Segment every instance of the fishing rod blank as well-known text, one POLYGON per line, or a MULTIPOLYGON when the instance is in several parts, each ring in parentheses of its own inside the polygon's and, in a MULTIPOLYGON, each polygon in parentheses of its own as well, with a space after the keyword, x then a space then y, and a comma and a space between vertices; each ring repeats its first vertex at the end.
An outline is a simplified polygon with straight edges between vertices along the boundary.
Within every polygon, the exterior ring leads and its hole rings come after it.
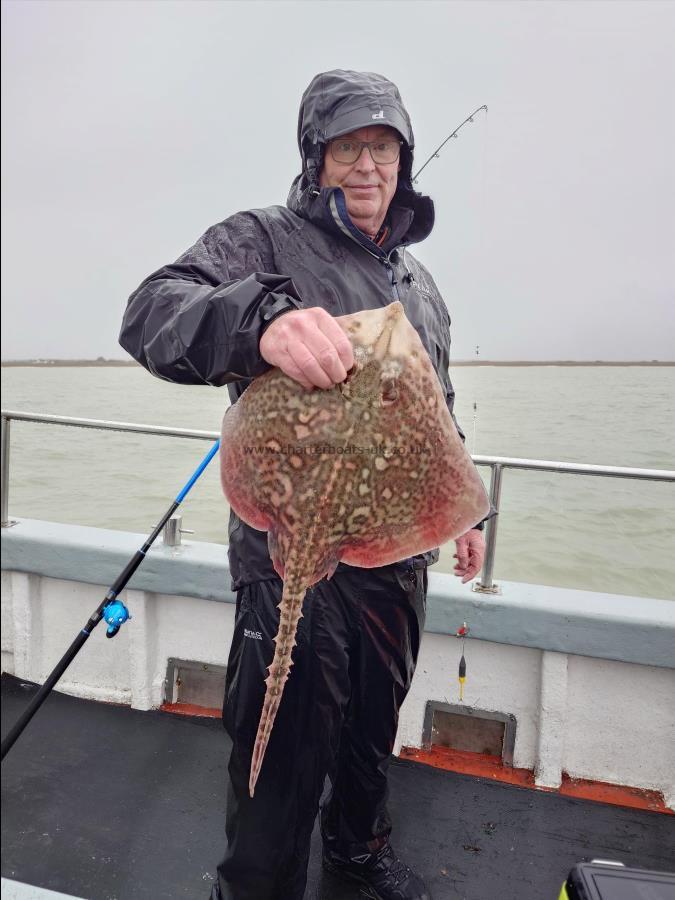
POLYGON ((471 114, 450 134, 443 141, 412 177, 412 183, 414 184, 421 173, 432 160, 439 157, 440 151, 450 139, 459 137, 457 136, 462 127, 468 123, 473 121, 473 117, 483 109, 487 115, 488 109, 487 105, 484 104, 478 108, 471 114))
POLYGON ((100 605, 92 615, 33 699, 2 742, 1 749, 1 758, 3 759, 68 667, 88 638, 95 627, 103 618, 108 624, 106 636, 110 638, 115 636, 124 622, 131 618, 125 606, 117 598, 144 559, 148 551, 170 518, 218 451, 221 441, 216 441, 142 546, 134 555, 109 589, 100 605))

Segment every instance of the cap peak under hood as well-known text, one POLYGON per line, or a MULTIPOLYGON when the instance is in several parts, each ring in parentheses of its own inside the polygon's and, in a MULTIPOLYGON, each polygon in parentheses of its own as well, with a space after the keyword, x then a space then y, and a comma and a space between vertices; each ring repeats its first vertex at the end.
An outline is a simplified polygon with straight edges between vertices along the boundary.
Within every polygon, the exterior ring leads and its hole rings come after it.
POLYGON ((302 162, 302 173, 294 180, 288 199, 289 208, 301 215, 307 216, 311 202, 319 198, 319 175, 326 143, 336 137, 367 126, 386 125, 399 132, 404 142, 401 151, 401 166, 396 194, 392 202, 413 209, 414 218, 406 243, 418 242, 427 237, 433 227, 434 211, 431 199, 415 192, 412 186, 412 169, 414 145, 414 136, 410 119, 396 85, 378 73, 335 69, 315 76, 303 94, 299 112, 297 136, 302 162))

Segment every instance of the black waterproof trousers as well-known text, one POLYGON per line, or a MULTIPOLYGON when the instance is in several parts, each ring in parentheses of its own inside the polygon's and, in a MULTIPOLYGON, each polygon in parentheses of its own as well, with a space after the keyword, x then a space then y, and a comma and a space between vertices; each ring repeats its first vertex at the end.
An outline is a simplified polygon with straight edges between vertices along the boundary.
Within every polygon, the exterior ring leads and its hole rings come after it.
POLYGON ((426 564, 417 558, 414 565, 407 562, 374 569, 340 567, 330 581, 321 581, 306 594, 291 670, 252 800, 248 792, 250 762, 264 696, 266 671, 273 654, 282 584, 279 578, 250 584, 238 590, 235 628, 228 666, 222 721, 232 740, 227 800, 226 853, 220 865, 211 900, 300 900, 304 895, 312 830, 327 774, 333 787, 321 811, 322 833, 331 847, 354 854, 378 847, 388 836, 392 826, 387 810, 387 771, 395 739, 400 707, 411 685, 424 625, 427 585, 426 564))

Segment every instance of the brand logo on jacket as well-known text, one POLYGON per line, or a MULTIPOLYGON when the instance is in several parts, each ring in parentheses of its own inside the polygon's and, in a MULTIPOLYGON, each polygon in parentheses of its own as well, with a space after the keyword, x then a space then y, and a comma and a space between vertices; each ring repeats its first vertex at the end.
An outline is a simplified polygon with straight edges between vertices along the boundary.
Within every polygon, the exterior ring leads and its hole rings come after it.
POLYGON ((380 119, 384 119, 384 114, 383 110, 378 111, 380 112, 371 115, 371 118, 374 120, 380 119))
POLYGON ((245 628, 244 631, 244 637, 256 640, 262 641, 262 636, 261 632, 257 631, 252 631, 245 628))

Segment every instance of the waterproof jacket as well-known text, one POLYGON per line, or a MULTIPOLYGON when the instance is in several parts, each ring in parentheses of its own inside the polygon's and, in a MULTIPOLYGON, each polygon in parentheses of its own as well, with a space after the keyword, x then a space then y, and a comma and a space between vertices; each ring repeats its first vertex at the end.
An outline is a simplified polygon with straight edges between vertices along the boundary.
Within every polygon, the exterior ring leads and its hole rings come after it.
MULTIPOLYGON (((227 385, 232 404, 239 398, 252 379, 270 368, 259 352, 260 336, 275 317, 291 309, 321 306, 335 317, 400 301, 428 353, 444 389, 448 410, 453 411, 454 391, 449 378, 450 317, 432 277, 407 249, 427 237, 433 228, 434 210, 431 199, 415 192, 410 182, 414 141, 409 119, 395 85, 376 74, 335 71, 317 76, 303 96, 297 133, 304 168, 292 185, 286 207, 277 206, 240 212, 209 228, 200 239, 175 262, 150 275, 129 298, 120 336, 120 345, 153 374, 165 380, 187 384, 227 385), (397 191, 388 210, 389 236, 381 248, 354 226, 348 215, 343 192, 338 188, 319 188, 318 178, 325 141, 368 124, 386 124, 398 129, 404 140, 397 191)), ((229 555, 233 589, 275 576, 267 546, 267 534, 249 527, 232 511, 229 526, 229 555)), ((438 559, 437 549, 419 557, 428 564, 438 559)))

